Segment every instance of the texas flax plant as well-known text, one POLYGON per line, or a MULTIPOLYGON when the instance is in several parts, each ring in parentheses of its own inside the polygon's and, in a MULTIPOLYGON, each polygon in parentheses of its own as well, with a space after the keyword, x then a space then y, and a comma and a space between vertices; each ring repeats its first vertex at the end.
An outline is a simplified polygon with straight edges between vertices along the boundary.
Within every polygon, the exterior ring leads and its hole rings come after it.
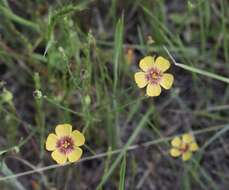
POLYGON ((228 32, 229 2, 225 0, 212 1, 208 0, 178 1, 146 1, 130 0, 122 1, 110 0, 96 1, 92 0, 64 1, 25 0, 21 1, 4 0, 0 2, 0 170, 0 190, 47 190, 51 189, 64 190, 106 190, 132 190, 161 189, 168 190, 172 187, 179 190, 216 190, 228 188, 228 161, 229 97, 229 47, 228 32))

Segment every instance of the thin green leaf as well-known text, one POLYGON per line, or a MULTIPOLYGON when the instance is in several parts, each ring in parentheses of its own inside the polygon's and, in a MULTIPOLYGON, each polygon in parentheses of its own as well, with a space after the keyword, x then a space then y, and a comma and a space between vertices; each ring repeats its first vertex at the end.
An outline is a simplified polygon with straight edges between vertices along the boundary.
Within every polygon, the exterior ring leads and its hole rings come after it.
POLYGON ((123 158, 122 165, 121 163, 120 177, 119 186, 119 190, 125 190, 125 181, 126 167, 126 153, 123 158))
POLYGON ((175 65, 189 71, 197 73, 211 78, 227 83, 229 83, 229 78, 221 76, 222 75, 219 75, 206 71, 196 68, 186 65, 180 63, 176 63, 175 65))
POLYGON ((123 40, 123 34, 124 22, 124 18, 122 15, 121 19, 119 19, 116 25, 115 37, 114 46, 114 55, 113 59, 114 67, 114 91, 116 91, 118 79, 118 75, 119 63, 122 50, 123 40))
POLYGON ((229 83, 229 78, 219 75, 213 73, 197 68, 183 64, 179 63, 178 64, 165 46, 164 48, 168 54, 169 56, 172 60, 175 65, 186 70, 199 74, 206 76, 210 78, 211 78, 227 83, 229 83))
POLYGON ((35 24, 35 23, 25 19, 13 13, 10 9, 10 8, 5 7, 1 5, 0 6, 0 13, 1 13, 7 17, 8 18, 19 24, 26 26, 38 32, 40 32, 40 29, 38 24, 35 24))

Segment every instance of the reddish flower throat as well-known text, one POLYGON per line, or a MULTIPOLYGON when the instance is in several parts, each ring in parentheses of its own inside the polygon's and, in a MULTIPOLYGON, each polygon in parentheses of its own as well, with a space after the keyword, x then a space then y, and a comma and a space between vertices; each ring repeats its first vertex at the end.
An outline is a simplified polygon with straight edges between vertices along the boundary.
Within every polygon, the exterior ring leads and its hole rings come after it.
POLYGON ((156 68, 152 67, 154 68, 151 68, 151 69, 147 71, 146 76, 147 81, 149 81, 149 83, 154 84, 159 84, 160 81, 162 77, 162 72, 156 68))
POLYGON ((72 138, 67 136, 63 137, 61 137, 57 142, 56 146, 59 150, 61 153, 66 154, 70 153, 74 148, 74 142, 72 138))
POLYGON ((186 144, 179 149, 182 154, 186 153, 189 149, 189 145, 187 144, 186 144))

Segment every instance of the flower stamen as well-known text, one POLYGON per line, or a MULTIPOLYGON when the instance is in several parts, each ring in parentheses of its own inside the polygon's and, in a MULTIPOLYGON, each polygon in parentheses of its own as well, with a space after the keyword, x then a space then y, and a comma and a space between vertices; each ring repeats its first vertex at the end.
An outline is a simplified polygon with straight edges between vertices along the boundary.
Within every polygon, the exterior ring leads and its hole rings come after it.
POLYGON ((162 77, 162 72, 156 68, 154 67, 152 68, 146 73, 146 77, 147 81, 148 81, 152 84, 159 84, 160 81, 162 77))
POLYGON ((61 153, 66 154, 70 153, 74 148, 74 142, 72 138, 68 136, 66 136, 61 138, 57 141, 57 142, 56 146, 61 153))
POLYGON ((182 154, 183 154, 189 151, 189 144, 183 144, 181 148, 179 148, 179 149, 181 153, 182 154))

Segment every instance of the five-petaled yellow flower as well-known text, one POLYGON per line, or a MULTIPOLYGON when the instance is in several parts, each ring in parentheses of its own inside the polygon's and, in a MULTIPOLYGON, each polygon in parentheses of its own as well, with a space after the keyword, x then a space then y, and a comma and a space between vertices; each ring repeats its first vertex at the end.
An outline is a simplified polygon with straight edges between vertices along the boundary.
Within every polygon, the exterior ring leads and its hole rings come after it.
POLYGON ((159 96, 161 92, 161 86, 165 89, 170 89, 173 83, 174 79, 173 75, 172 74, 164 73, 165 71, 169 69, 170 65, 169 61, 166 59, 160 56, 156 58, 151 56, 147 56, 140 60, 139 66, 142 70, 144 72, 139 72, 135 73, 135 80, 139 88, 144 88, 146 85, 146 94, 149 96, 159 96))
POLYGON ((183 134, 181 138, 179 137, 175 137, 171 142, 172 147, 170 151, 171 156, 176 157, 182 156, 182 160, 185 161, 189 160, 191 157, 193 152, 197 151, 199 148, 194 138, 191 134, 183 134))
POLYGON ((82 149, 78 147, 81 146, 85 143, 85 138, 83 134, 77 130, 72 131, 72 126, 69 124, 60 124, 56 126, 55 131, 56 134, 52 133, 48 135, 46 142, 46 149, 49 151, 53 151, 51 155, 54 160, 59 164, 64 164, 68 159, 69 161, 70 162, 74 162, 80 159, 81 156, 83 151, 82 150, 82 149))

